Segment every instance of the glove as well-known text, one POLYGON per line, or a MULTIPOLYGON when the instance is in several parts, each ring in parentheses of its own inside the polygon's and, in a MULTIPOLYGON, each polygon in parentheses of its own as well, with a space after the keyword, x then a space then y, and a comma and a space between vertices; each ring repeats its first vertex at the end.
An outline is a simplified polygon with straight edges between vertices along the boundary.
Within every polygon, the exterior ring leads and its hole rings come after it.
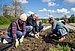
POLYGON ((20 43, 22 43, 24 38, 24 37, 23 35, 20 39, 20 43))
POLYGON ((37 33, 36 35, 35 33, 35 38, 39 39, 39 33, 37 33))
POLYGON ((17 38, 15 44, 15 47, 18 47, 19 46, 19 42, 17 38))
POLYGON ((39 31, 37 34, 38 38, 39 36, 39 31))

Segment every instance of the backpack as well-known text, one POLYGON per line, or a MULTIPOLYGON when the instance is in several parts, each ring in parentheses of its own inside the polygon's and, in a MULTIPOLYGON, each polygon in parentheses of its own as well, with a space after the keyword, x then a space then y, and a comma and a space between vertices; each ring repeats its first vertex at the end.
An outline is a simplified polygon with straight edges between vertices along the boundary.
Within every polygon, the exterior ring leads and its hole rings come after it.
POLYGON ((59 34, 61 34, 63 36, 67 34, 68 33, 65 28, 61 28, 63 29, 58 29, 59 34))

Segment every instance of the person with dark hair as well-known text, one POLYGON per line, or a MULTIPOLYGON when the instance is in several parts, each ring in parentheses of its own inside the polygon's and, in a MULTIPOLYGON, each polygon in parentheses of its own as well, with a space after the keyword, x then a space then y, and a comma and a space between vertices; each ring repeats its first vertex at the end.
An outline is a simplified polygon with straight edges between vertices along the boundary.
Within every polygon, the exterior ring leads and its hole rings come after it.
POLYGON ((52 26, 51 31, 52 32, 48 32, 48 36, 52 34, 56 34, 58 38, 59 37, 60 37, 59 40, 59 41, 63 41, 65 38, 65 34, 66 36, 69 32, 69 28, 68 30, 67 26, 60 22, 55 20, 52 16, 50 19, 49 17, 49 24, 50 22, 52 26))

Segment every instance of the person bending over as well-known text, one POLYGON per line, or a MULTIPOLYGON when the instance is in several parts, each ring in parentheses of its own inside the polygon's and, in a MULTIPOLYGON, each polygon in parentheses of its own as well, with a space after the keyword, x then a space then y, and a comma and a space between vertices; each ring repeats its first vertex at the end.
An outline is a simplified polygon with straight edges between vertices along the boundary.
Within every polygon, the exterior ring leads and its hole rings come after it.
POLYGON ((69 32, 69 28, 68 30, 67 26, 60 22, 55 20, 52 16, 50 19, 49 17, 49 23, 51 23, 52 27, 50 32, 48 32, 48 36, 52 34, 56 34, 59 39, 60 40, 58 41, 63 41, 65 38, 65 34, 66 36, 69 32), (59 38, 59 37, 60 37, 61 38, 59 38))

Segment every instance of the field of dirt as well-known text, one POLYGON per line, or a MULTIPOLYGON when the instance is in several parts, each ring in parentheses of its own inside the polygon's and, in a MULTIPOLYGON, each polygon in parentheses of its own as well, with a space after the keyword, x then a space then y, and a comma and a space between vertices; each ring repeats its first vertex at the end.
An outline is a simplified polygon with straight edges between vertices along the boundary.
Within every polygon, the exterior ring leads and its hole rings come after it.
POLYGON ((63 41, 65 42, 59 42, 59 41, 52 38, 53 39, 49 38, 46 38, 47 32, 50 30, 46 30, 48 31, 40 32, 40 36, 39 39, 38 39, 31 37, 27 37, 25 38, 23 43, 21 44, 20 45, 18 48, 16 48, 13 46, 12 46, 5 50, 8 51, 49 51, 49 48, 56 48, 56 46, 54 45, 59 44, 63 46, 69 45, 70 48, 71 46, 71 51, 75 51, 75 32, 71 30, 69 34, 65 36, 67 38, 63 41))

